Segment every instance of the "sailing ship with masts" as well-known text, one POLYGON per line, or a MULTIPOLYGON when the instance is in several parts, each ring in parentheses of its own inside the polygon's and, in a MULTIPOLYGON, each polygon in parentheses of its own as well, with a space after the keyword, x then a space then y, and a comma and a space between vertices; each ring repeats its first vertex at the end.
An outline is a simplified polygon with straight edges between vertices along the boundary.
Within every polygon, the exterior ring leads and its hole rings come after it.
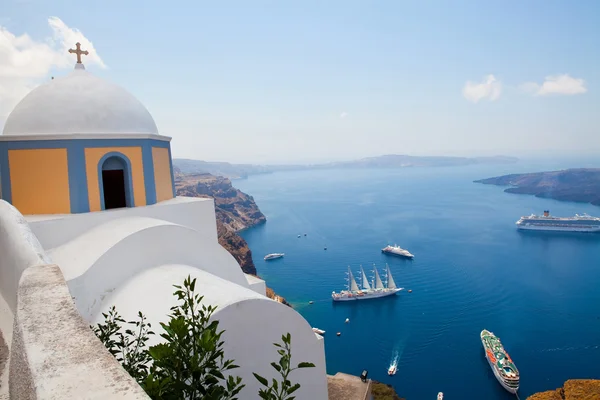
POLYGON ((386 263, 386 272, 384 276, 385 284, 382 280, 375 265, 373 265, 374 276, 370 283, 361 265, 359 274, 361 282, 361 287, 359 287, 352 272, 350 267, 348 267, 346 289, 337 293, 332 291, 332 297, 333 301, 349 301, 370 299, 384 297, 393 295, 404 289, 397 287, 394 280, 388 265, 386 263))

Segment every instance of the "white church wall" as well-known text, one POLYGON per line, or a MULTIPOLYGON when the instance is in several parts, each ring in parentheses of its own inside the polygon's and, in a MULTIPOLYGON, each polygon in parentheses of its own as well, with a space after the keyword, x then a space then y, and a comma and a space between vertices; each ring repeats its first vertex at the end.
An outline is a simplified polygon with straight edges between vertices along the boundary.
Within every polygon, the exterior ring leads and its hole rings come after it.
POLYGON ((266 296, 266 285, 265 281, 255 276, 249 274, 245 274, 246 279, 249 285, 250 289, 264 296, 266 296))
POLYGON ((190 227, 200 233, 217 241, 216 219, 213 199, 207 198, 176 197, 176 198, 148 206, 109 210, 89 213, 64 215, 28 216, 26 217, 33 231, 38 238, 44 249, 51 249, 70 241, 100 224, 119 218, 132 216, 151 217, 190 227))
POLYGON ((10 204, 3 200, 0 200, 0 294, 10 309, 14 313, 16 306, 17 293, 20 277, 24 270, 32 265, 49 264, 50 260, 46 255, 40 243, 36 237, 32 232, 28 223, 18 210, 10 204))
POLYGON ((11 399, 135 399, 149 399, 143 390, 128 374, 97 338, 76 310, 62 274, 58 266, 54 265, 32 266, 23 272, 18 292, 18 302, 14 325, 15 327, 10 357, 9 395, 11 399))
POLYGON ((233 375, 241 376, 246 386, 240 394, 241 399, 259 399, 258 392, 260 385, 253 376, 253 372, 259 373, 269 379, 275 377, 275 371, 269 364, 278 360, 279 355, 272 343, 280 341, 282 334, 291 333, 292 339, 292 363, 306 361, 314 363, 317 367, 295 371, 290 380, 300 383, 302 387, 296 392, 298 400, 327 400, 327 384, 323 340, 313 333, 311 327, 303 317, 291 308, 260 295, 251 290, 240 286, 201 270, 186 265, 166 265, 145 271, 128 280, 103 300, 102 305, 94 317, 94 324, 103 320, 102 314, 113 304, 125 319, 135 319, 138 311, 142 311, 147 317, 157 335, 150 340, 150 345, 156 344, 160 339, 160 322, 165 322, 171 306, 178 302, 173 296, 173 284, 181 284, 188 275, 197 279, 196 292, 204 297, 204 302, 218 307, 214 316, 220 323, 220 328, 226 330, 223 336, 226 357, 234 360, 240 368, 232 371, 233 375))
POLYGON ((137 217, 129 217, 110 221, 98 226, 67 243, 48 252, 53 261, 61 267, 80 313, 88 320, 97 312, 103 299, 125 281, 145 270, 166 264, 183 264, 204 270, 229 281, 245 287, 250 287, 245 276, 234 258, 213 239, 205 236, 190 228, 151 218, 137 217))

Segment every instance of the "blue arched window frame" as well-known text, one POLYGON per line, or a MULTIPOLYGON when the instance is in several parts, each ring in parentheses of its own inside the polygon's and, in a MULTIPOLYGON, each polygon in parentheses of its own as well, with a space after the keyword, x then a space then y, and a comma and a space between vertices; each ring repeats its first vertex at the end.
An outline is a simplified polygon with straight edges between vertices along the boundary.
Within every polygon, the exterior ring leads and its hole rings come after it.
POLYGON ((129 207, 134 207, 135 203, 134 198, 131 168, 131 164, 129 158, 120 152, 109 152, 102 157, 98 163, 98 176, 101 210, 105 210, 104 193, 104 188, 102 174, 104 164, 113 157, 119 160, 125 167, 124 171, 126 206, 129 207))

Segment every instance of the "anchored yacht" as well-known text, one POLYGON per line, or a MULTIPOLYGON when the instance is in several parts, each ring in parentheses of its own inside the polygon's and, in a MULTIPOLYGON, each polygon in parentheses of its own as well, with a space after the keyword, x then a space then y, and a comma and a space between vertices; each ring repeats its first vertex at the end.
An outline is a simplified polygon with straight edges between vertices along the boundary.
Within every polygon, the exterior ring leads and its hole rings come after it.
POLYGON ((397 245, 393 246, 389 245, 382 249, 382 252, 385 253, 404 257, 409 258, 414 258, 414 255, 409 252, 408 250, 404 249, 397 245))
POLYGON ((284 253, 273 253, 266 255, 264 258, 265 262, 267 260, 271 260, 281 258, 284 256, 284 253))

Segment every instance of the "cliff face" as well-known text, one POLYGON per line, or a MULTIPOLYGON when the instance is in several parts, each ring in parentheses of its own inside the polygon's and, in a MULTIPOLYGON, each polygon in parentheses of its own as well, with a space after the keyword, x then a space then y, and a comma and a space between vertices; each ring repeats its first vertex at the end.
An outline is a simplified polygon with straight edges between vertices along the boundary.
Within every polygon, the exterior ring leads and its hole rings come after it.
POLYGON ((569 380, 565 382, 564 387, 555 390, 538 393, 528 397, 527 400, 593 400, 600 399, 600 380, 582 379, 578 380, 569 380))
POLYGON ((229 179, 208 174, 183 174, 176 168, 175 173, 175 182, 177 195, 192 197, 210 197, 214 198, 219 243, 232 254, 245 273, 256 275, 256 269, 252 259, 252 253, 244 239, 238 235, 237 231, 265 222, 266 218, 258 208, 252 197, 233 187, 229 179))
POLYGON ((558 200, 590 203, 596 205, 600 205, 600 169, 567 169, 569 170, 522 174, 514 174, 474 181, 477 183, 490 184, 501 186, 512 186, 508 188, 504 192, 520 194, 531 194, 537 197, 550 198, 558 200))

